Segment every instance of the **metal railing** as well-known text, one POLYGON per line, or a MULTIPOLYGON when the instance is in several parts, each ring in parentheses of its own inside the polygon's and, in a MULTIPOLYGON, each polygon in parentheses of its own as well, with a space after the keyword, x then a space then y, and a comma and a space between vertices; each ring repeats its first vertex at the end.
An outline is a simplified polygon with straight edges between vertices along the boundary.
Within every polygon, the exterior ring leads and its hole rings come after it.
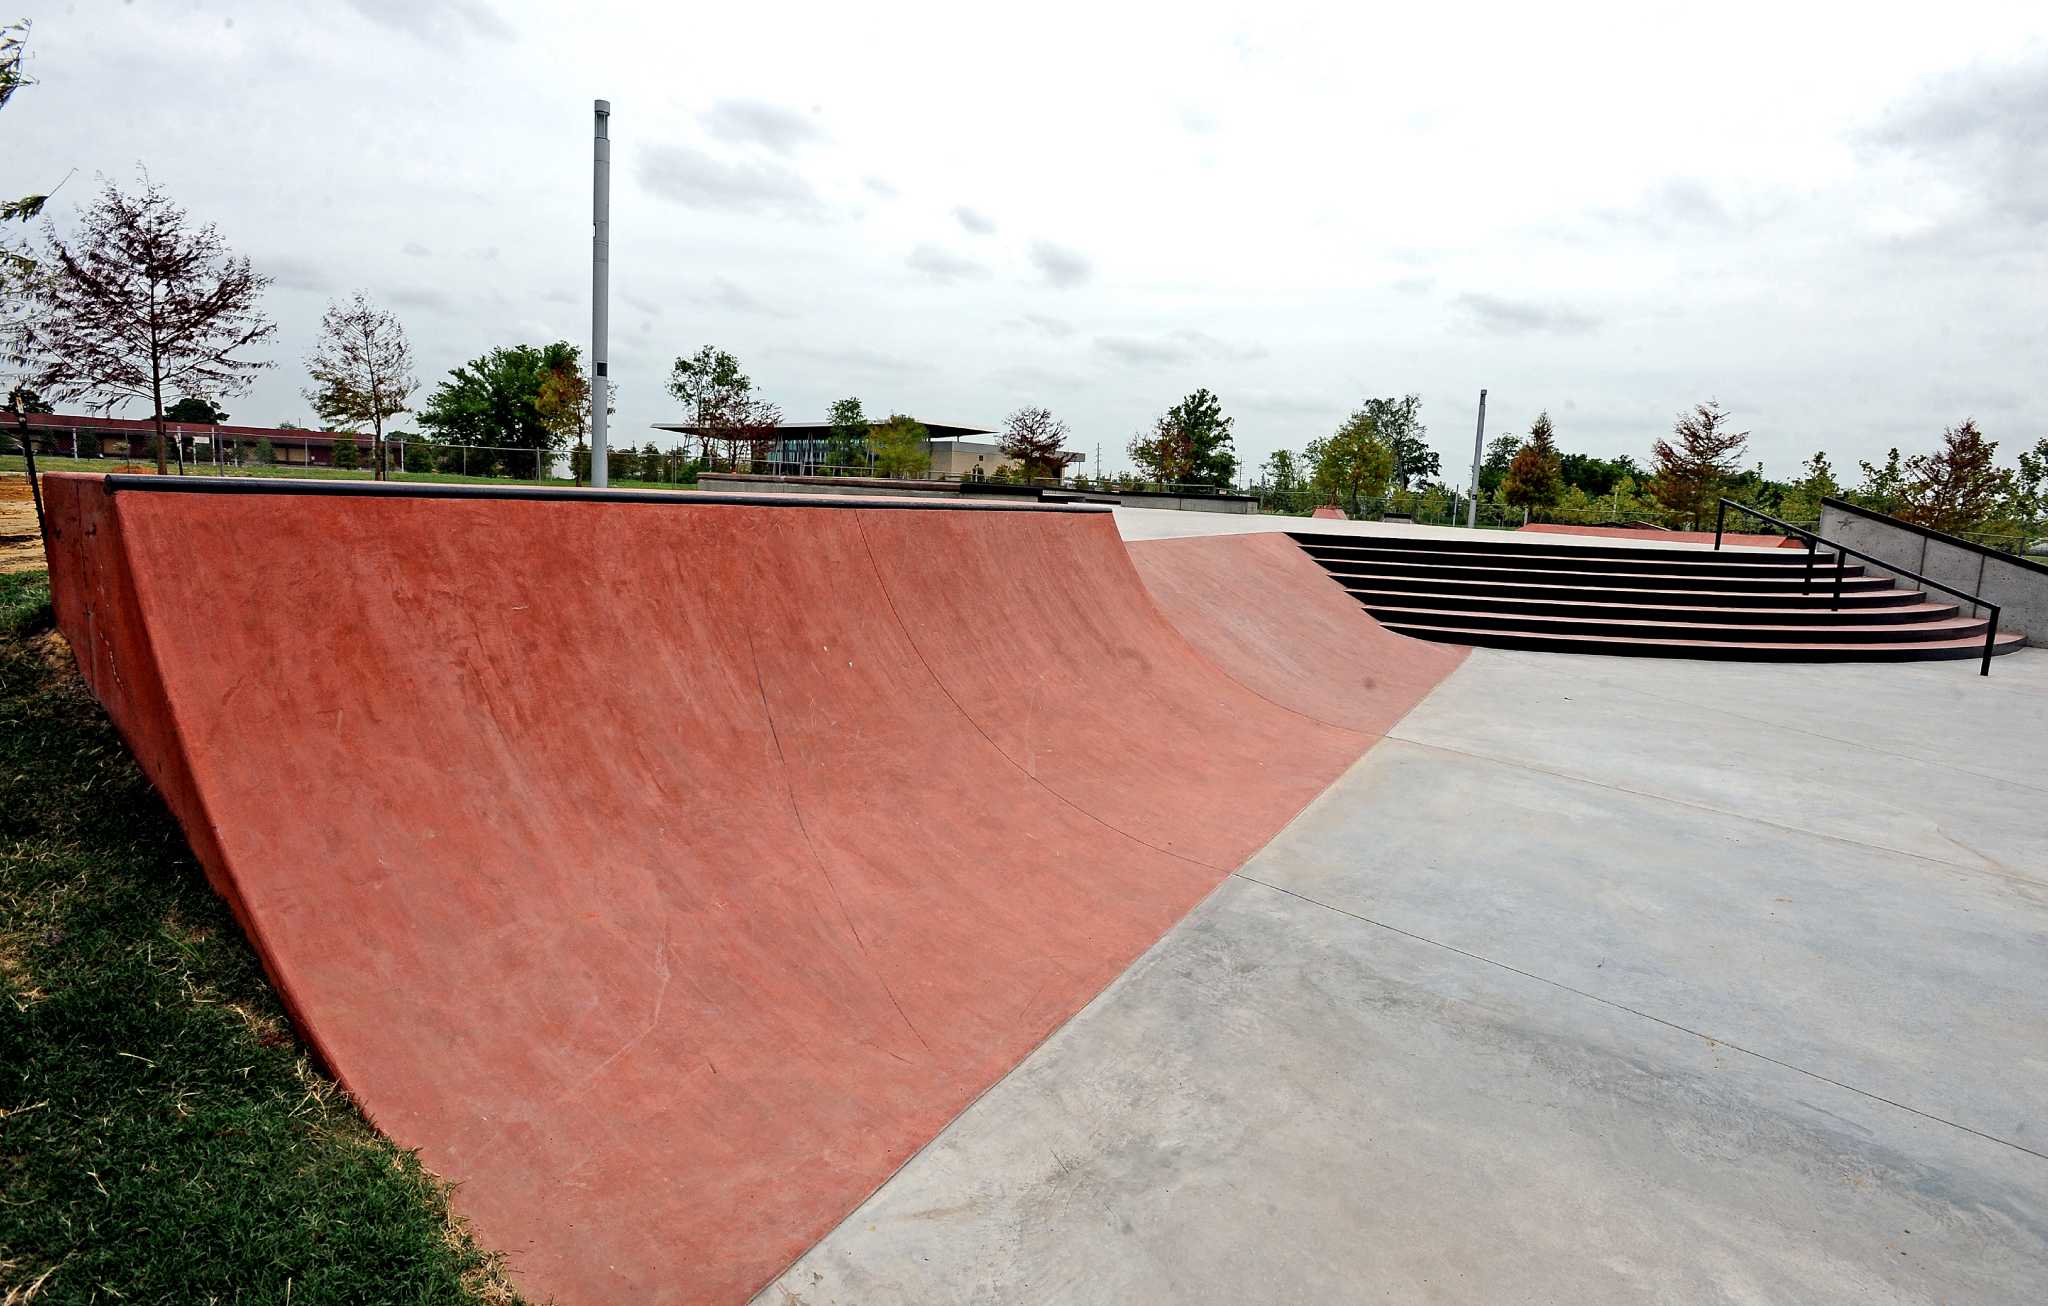
POLYGON ((1810 593, 1818 545, 1825 544, 1835 552, 1832 610, 1839 611, 1847 556, 1872 564, 1891 574, 1968 601, 1974 617, 1981 605, 1988 616, 1979 675, 1988 676, 2002 608, 1979 595, 1932 579, 1822 536, 1816 532, 1773 517, 1747 504, 1722 496, 1717 507, 1714 549, 1718 551, 1721 547, 1727 511, 1730 507, 1806 540, 1807 554, 1803 589, 1810 593))

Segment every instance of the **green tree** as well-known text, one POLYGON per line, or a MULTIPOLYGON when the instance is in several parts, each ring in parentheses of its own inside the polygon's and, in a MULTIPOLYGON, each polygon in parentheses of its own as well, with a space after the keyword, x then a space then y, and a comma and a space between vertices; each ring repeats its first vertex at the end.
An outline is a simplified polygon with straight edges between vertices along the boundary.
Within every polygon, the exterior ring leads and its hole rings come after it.
POLYGON ((1223 415, 1218 398, 1204 387, 1190 394, 1155 421, 1152 431, 1135 436, 1126 451, 1146 477, 1168 485, 1193 484, 1227 488, 1232 483, 1237 467, 1232 429, 1235 420, 1223 415))
POLYGON ((1395 457, 1393 448, 1379 433, 1376 418, 1369 406, 1358 409, 1328 438, 1310 443, 1306 456, 1313 461, 1315 487, 1325 502, 1342 503, 1355 519, 1363 514, 1365 501, 1384 498, 1394 473, 1395 457))
POLYGON ((1424 481, 1441 475, 1441 457, 1425 442, 1426 428, 1419 419, 1420 395, 1409 394, 1398 398, 1367 399, 1365 407, 1371 413, 1379 438, 1388 444, 1394 455, 1392 485, 1404 491, 1414 482, 1424 481))
POLYGON ((861 402, 856 396, 834 401, 828 412, 830 427, 826 449, 826 462, 832 475, 839 475, 866 470, 869 460, 868 444, 870 424, 864 414, 861 402))
POLYGON ((874 426, 870 437, 877 470, 881 476, 897 478, 921 478, 929 471, 931 459, 928 430, 920 423, 905 415, 897 414, 874 426))
POLYGON ((1896 513, 1904 506, 1907 476, 1898 447, 1889 449, 1885 463, 1875 466, 1866 461, 1859 461, 1862 480, 1848 498, 1860 506, 1884 513, 1896 513))
POLYGON ((202 397, 190 396, 180 399, 165 409, 164 416, 166 421, 191 424, 212 425, 225 424, 230 415, 202 397))
POLYGON ((1008 414, 997 444, 1003 456, 1016 464, 1021 480, 1058 479, 1067 464, 1061 448, 1068 433, 1067 425, 1053 416, 1047 408, 1026 406, 1008 414))
POLYGON ((1290 450, 1278 449, 1261 466, 1261 506, 1264 510, 1289 513, 1304 511, 1309 505, 1303 501, 1308 489, 1308 475, 1304 472, 1301 456, 1290 450))
POLYGON ((254 460, 261 465, 273 465, 276 461, 275 447, 269 437, 259 437, 255 444, 254 453, 254 460))
POLYGON ((1713 517, 1716 502, 1739 469, 1749 432, 1732 430, 1728 416, 1712 399, 1677 417, 1673 428, 1676 441, 1660 439, 1653 445, 1654 473, 1649 492, 1663 508, 1687 517, 1694 526, 1713 517))
POLYGON ((565 437, 545 419, 538 406, 549 357, 575 356, 575 346, 560 343, 547 349, 524 345, 500 347, 450 371, 417 412, 419 424, 447 443, 488 446, 519 451, 504 460, 511 475, 538 479, 552 455, 563 447, 565 437))
POLYGON ((2009 489, 2010 473, 1993 465, 1997 444, 1985 438, 1971 418, 1944 431, 1941 445, 1931 453, 1916 455, 1906 460, 1905 504, 1899 514, 1905 520, 1944 531, 1968 530, 1990 521, 2009 489))
POLYGON ((674 360, 667 392, 686 407, 700 444, 700 457, 708 464, 721 447, 729 463, 735 455, 741 427, 748 422, 753 385, 731 353, 706 344, 693 355, 674 360))
MULTIPOLYGON (((584 452, 584 460, 576 476, 580 483, 588 477, 588 453, 583 443, 589 428, 590 383, 580 363, 580 347, 559 340, 542 350, 539 390, 535 399, 535 409, 541 423, 561 447, 571 443, 584 452)), ((630 454, 632 449, 628 445, 623 452, 630 454)), ((632 479, 627 472, 617 474, 632 479)), ((608 461, 608 475, 613 474, 608 461)))
POLYGON ((354 470, 360 466, 360 453, 354 433, 337 433, 332 448, 332 464, 336 469, 354 470))
POLYGON ((1778 516, 1797 525, 1819 521, 1823 497, 1839 497, 1842 491, 1835 478, 1834 471, 1825 451, 1816 451, 1803 465, 1801 478, 1789 485, 1778 503, 1778 516))
POLYGON ((1563 492, 1560 457, 1555 442, 1553 425, 1545 410, 1533 423, 1528 439, 1517 452, 1502 483, 1503 499, 1512 506, 1523 507, 1551 506, 1558 502, 1563 492))

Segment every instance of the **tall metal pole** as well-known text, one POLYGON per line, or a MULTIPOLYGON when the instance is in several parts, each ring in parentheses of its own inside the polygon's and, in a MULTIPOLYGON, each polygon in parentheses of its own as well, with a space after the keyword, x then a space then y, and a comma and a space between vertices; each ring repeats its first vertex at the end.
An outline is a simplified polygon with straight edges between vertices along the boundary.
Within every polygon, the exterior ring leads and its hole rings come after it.
POLYGON ((1476 523, 1486 406, 1487 390, 1483 387, 1479 393, 1478 414, 1475 432, 1475 441, 1470 486, 1470 500, 1468 508, 1468 529, 1476 529, 1476 523))
POLYGON ((609 183, 610 147, 608 132, 609 101, 595 100, 593 194, 592 330, 591 358, 590 421, 592 440, 589 484, 600 489, 608 485, 607 426, 609 392, 608 367, 609 183))

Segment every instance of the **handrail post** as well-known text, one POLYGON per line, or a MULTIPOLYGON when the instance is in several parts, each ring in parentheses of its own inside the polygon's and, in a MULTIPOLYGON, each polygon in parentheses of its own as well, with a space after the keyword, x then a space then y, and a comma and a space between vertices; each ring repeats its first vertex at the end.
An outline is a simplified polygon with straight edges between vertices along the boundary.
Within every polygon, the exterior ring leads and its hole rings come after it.
POLYGON ((1836 551, 1836 567, 1833 591, 1833 610, 1840 611, 1842 591, 1846 564, 1846 555, 1838 545, 1836 551))
POLYGON ((1722 539, 1727 505, 1727 501, 1723 498, 1718 501, 1714 547, 1714 551, 1719 551, 1722 546, 1722 539))
POLYGON ((1810 595, 1813 578, 1813 573, 1816 557, 1818 538, 1810 535, 1807 539, 1807 557, 1805 565, 1802 587, 1802 594, 1810 595))
POLYGON ((1991 659, 1993 655, 1995 641, 2001 609, 1999 605, 1986 603, 1988 616, 1984 650, 1980 666, 1980 676, 1988 676, 1991 659))

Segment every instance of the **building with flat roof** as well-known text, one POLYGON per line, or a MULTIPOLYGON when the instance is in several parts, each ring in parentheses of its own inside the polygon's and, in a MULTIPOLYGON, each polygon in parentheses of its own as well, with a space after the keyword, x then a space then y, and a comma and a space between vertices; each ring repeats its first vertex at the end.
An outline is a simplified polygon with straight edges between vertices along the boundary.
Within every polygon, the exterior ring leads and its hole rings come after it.
MULTIPOLYGON (((332 466, 335 444, 348 440, 357 446, 359 466, 368 467, 374 462, 374 439, 371 435, 289 428, 165 421, 166 444, 166 458, 176 461, 182 448, 185 460, 206 463, 231 460, 238 451, 245 462, 259 440, 270 442, 273 462, 280 465, 332 466)), ((65 457, 154 460, 156 429, 154 421, 65 414, 31 414, 26 418, 28 434, 38 453, 65 457)), ((20 430, 10 418, 6 427, 12 435, 20 430)), ((398 456, 396 442, 388 441, 395 462, 398 456)))

